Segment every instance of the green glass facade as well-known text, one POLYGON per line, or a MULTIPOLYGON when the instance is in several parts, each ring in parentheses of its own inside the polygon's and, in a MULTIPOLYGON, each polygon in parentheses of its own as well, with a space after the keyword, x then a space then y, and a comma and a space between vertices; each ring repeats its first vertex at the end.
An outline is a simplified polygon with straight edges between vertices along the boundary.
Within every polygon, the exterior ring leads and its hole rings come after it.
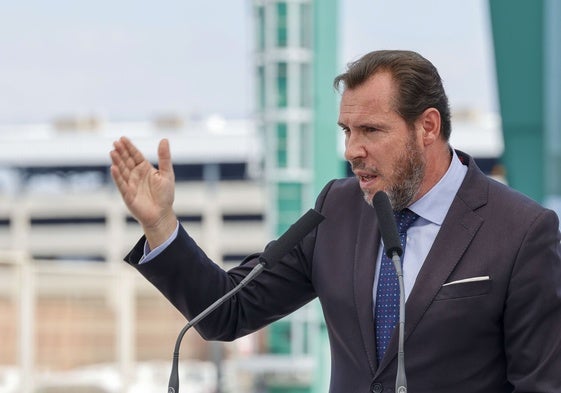
MULTIPOLYGON (((332 81, 337 72, 337 0, 332 0, 253 0, 256 23, 256 52, 255 56, 257 108, 258 126, 265 135, 265 168, 268 191, 273 209, 267 218, 273 236, 278 236, 288 229, 304 212, 313 206, 315 198, 326 180, 342 176, 344 167, 341 159, 337 159, 337 97, 332 87, 332 81)), ((269 327, 269 352, 279 354, 304 355, 314 359, 318 366, 312 379, 304 384, 268 385, 269 392, 325 392, 329 364, 325 363, 326 347, 328 352, 327 334, 318 304, 313 303, 295 316, 287 317, 269 327)))
POLYGON ((313 2, 309 0, 299 1, 254 1, 256 24, 256 65, 258 120, 266 135, 266 146, 267 152, 265 165, 268 181, 269 194, 278 211, 271 213, 269 218, 270 226, 274 236, 284 232, 303 212, 305 206, 310 207, 313 202, 312 180, 313 176, 313 109, 313 41, 313 2))
POLYGON ((503 133, 505 142, 504 162, 506 167, 507 180, 510 185, 561 214, 561 35, 561 3, 557 0, 489 0, 490 13, 491 17, 503 133))

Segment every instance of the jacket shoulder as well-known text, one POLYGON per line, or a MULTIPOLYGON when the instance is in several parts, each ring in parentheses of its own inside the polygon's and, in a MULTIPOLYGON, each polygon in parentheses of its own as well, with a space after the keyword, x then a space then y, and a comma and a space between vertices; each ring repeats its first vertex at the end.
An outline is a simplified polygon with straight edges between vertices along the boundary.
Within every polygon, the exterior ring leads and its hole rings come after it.
POLYGON ((326 207, 328 207, 323 205, 327 205, 336 204, 340 202, 352 200, 356 198, 362 199, 362 192, 359 186, 357 179, 353 177, 348 177, 350 178, 335 179, 326 184, 318 196, 316 203, 316 209, 320 210, 326 207))

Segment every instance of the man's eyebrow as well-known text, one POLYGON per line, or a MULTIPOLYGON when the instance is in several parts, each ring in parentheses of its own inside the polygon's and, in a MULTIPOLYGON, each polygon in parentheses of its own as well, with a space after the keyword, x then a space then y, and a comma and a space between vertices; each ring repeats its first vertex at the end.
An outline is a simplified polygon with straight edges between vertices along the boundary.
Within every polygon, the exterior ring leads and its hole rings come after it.
MULTIPOLYGON (((354 128, 363 130, 372 129, 383 129, 384 125, 380 123, 365 123, 355 126, 354 128)), ((337 122, 338 126, 342 128, 347 128, 349 127, 345 124, 341 122, 337 122)))

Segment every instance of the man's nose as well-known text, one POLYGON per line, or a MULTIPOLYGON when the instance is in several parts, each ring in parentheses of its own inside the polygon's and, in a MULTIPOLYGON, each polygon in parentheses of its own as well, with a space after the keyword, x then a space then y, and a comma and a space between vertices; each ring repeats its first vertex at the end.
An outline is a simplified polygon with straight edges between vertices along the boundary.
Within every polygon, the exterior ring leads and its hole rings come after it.
POLYGON ((345 141, 345 159, 349 161, 358 158, 364 158, 366 155, 366 151, 363 139, 358 133, 353 133, 352 131, 347 134, 345 141))

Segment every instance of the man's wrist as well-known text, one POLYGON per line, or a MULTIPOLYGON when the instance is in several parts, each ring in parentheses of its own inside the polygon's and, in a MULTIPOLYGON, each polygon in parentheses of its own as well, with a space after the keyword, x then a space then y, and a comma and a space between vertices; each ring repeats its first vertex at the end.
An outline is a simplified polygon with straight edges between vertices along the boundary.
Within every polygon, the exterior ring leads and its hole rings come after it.
POLYGON ((163 216, 161 220, 155 225, 151 226, 143 226, 143 230, 150 249, 154 249, 165 242, 172 235, 176 229, 177 225, 177 217, 172 212, 171 214, 163 216))
POLYGON ((154 249, 150 249, 150 248, 146 240, 145 242, 144 247, 144 252, 142 258, 138 262, 138 264, 141 264, 149 262, 154 259, 162 253, 176 238, 178 234, 179 223, 177 220, 175 229, 171 236, 163 243, 154 249))

